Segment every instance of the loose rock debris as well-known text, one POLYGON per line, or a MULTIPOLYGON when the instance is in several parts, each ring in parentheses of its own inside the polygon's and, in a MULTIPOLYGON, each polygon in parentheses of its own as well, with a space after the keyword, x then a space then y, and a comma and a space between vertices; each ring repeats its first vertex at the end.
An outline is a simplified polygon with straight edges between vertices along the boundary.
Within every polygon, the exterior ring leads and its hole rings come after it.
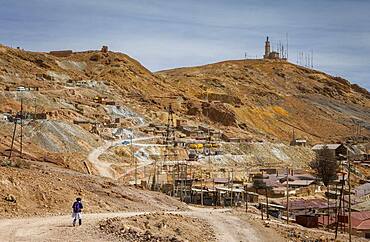
POLYGON ((105 233, 112 236, 119 241, 152 242, 167 242, 204 241, 216 241, 213 231, 207 223, 201 219, 193 218, 176 214, 154 213, 125 218, 121 218, 117 217, 108 219, 100 222, 99 225, 100 230, 105 233))

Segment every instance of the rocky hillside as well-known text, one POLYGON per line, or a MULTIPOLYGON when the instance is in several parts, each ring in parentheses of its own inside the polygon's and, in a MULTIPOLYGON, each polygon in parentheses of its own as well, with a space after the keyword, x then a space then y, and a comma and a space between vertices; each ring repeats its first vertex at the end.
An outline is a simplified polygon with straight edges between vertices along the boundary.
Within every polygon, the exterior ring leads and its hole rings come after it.
MULTIPOLYGON (((152 73, 136 61, 124 54, 111 52, 93 51, 77 52, 65 57, 59 57, 46 53, 36 53, 0 46, 0 98, 1 104, 0 113, 20 111, 20 98, 17 92, 9 91, 21 86, 30 87, 38 87, 40 91, 23 94, 23 107, 26 112, 45 112, 49 114, 48 118, 69 123, 65 124, 58 123, 46 124, 46 128, 36 124, 29 131, 31 137, 39 137, 32 131, 53 132, 56 126, 64 128, 58 130, 73 130, 73 120, 91 121, 108 119, 119 111, 95 103, 93 99, 97 96, 105 96, 116 104, 128 109, 120 110, 118 114, 131 116, 136 112, 144 118, 153 121, 166 120, 165 109, 171 102, 175 110, 176 116, 186 119, 195 124, 209 120, 212 126, 219 128, 233 136, 249 137, 255 140, 275 140, 290 141, 294 127, 297 137, 306 138, 313 143, 320 141, 336 141, 354 134, 356 122, 362 126, 362 135, 370 136, 370 95, 368 91, 339 77, 334 77, 321 72, 301 67, 287 62, 259 60, 251 60, 229 61, 197 67, 183 68, 152 73)), ((79 129, 74 131, 79 136, 86 135, 88 142, 79 144, 82 148, 87 150, 101 142, 101 137, 90 132, 84 133, 79 129)), ((11 126, 7 125, 5 136, 0 145, 8 147, 10 143, 9 130, 11 126)), ((74 146, 76 142, 67 142, 67 144, 59 144, 60 149, 69 152, 75 151, 63 146, 74 146)), ((47 142, 42 143, 42 147, 49 151, 47 142)))
POLYGON ((85 82, 90 87, 94 87, 95 92, 90 90, 90 93, 81 93, 81 95, 89 97, 100 92, 102 95, 105 90, 107 94, 111 94, 111 99, 119 99, 128 97, 133 98, 138 98, 142 101, 147 101, 148 96, 155 96, 162 95, 164 90, 168 90, 168 86, 164 86, 154 75, 139 63, 126 55, 119 53, 94 51, 90 51, 74 53, 67 57, 56 57, 47 53, 39 53, 13 49, 0 45, 0 88, 4 90, 7 87, 13 87, 23 85, 40 87, 42 91, 48 91, 48 95, 53 94, 49 91, 59 91, 58 96, 74 95, 76 99, 81 98, 77 89, 77 93, 71 90, 77 88, 66 88, 66 86, 71 86, 79 82, 85 82))
POLYGON ((260 60, 241 60, 239 61, 227 61, 198 67, 182 68, 158 72, 157 76, 165 82, 173 86, 185 99, 184 104, 186 108, 185 112, 189 115, 197 115, 202 114, 204 118, 208 117, 217 125, 233 131, 239 130, 244 135, 254 137, 286 140, 291 140, 293 127, 297 137, 305 137, 312 142, 323 141, 338 141, 355 133, 355 123, 362 125, 361 134, 368 137, 370 133, 370 92, 340 77, 334 77, 324 73, 282 61, 260 60), (206 104, 207 97, 211 104, 206 104))
MULTIPOLYGON (((126 55, 119 53, 96 51, 77 52, 65 57, 59 57, 46 53, 39 53, 10 48, 0 45, 0 114, 3 119, 5 113, 15 115, 19 111, 23 102, 23 113, 30 114, 36 113, 48 115, 46 120, 27 120, 23 128, 23 151, 28 158, 62 164, 67 167, 83 171, 84 166, 81 162, 92 148, 102 144, 103 139, 113 139, 112 133, 113 129, 104 129, 101 124, 112 122, 118 117, 122 125, 128 127, 140 123, 152 113, 163 108, 153 97, 159 97, 169 88, 148 70, 139 63, 126 55), (112 103, 108 105, 96 102, 95 97, 106 97, 106 101, 112 103), (15 90, 22 87, 31 89, 30 91, 20 92, 15 90), (94 123, 97 123, 98 130, 93 131, 94 123), (152 111, 147 114, 146 109, 152 111), (139 111, 138 115, 135 110, 139 111)), ((8 154, 14 125, 10 122, 0 122, 0 152, 6 155, 8 154)), ((20 151, 20 131, 18 127, 15 143, 15 150, 20 151)))

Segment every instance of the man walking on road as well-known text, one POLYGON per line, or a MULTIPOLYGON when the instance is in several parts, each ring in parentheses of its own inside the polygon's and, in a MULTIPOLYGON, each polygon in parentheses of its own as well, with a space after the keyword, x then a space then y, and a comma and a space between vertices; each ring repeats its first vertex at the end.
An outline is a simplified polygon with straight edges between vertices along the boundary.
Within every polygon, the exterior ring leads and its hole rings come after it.
POLYGON ((82 214, 83 205, 81 201, 81 198, 76 198, 76 200, 73 204, 72 208, 73 210, 72 214, 73 222, 73 227, 74 225, 75 227, 77 219, 79 221, 79 225, 82 225, 82 214))

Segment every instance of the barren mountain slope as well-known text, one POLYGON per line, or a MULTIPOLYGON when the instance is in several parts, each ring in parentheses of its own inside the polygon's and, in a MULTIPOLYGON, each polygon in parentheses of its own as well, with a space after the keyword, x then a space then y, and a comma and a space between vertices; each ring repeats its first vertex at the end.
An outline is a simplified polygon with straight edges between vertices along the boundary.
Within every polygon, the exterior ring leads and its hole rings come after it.
POLYGON ((69 214, 72 203, 77 196, 83 197, 86 206, 85 213, 115 211, 154 211, 169 210, 186 209, 186 206, 182 203, 161 193, 144 190, 109 179, 96 176, 92 176, 41 163, 30 163, 30 168, 18 168, 0 167, 0 217, 41 215, 52 214, 69 214))
MULTIPOLYGON (((102 138, 112 138, 111 130, 100 128, 99 135, 91 131, 94 122, 101 124, 113 121, 117 118, 121 118, 121 124, 125 127, 136 125, 151 113, 144 112, 148 109, 153 113, 163 108, 160 102, 153 100, 169 89, 150 72, 139 63, 126 55, 112 52, 90 51, 74 53, 67 57, 57 57, 47 53, 32 52, 0 46, 0 113, 8 113, 15 114, 21 110, 21 98, 23 102, 23 112, 28 113, 36 113, 47 114, 47 119, 26 121, 24 128, 24 153, 32 158, 40 160, 49 160, 55 163, 65 162, 67 167, 82 170, 83 165, 68 161, 68 157, 73 157, 77 160, 83 160, 92 148, 102 144, 102 138), (95 101, 95 97, 107 97, 107 101, 114 103, 110 105, 100 104, 95 101), (23 92, 15 91, 17 87, 33 88, 31 91, 23 92), (140 117, 135 118, 135 111, 139 111, 140 117), (88 122, 85 126, 82 122, 88 122)), ((7 154, 6 150, 10 147, 13 129, 13 123, 3 121, 0 125, 0 149, 2 153, 7 154)), ((15 150, 19 150, 19 126, 15 144, 15 150)))
POLYGON ((157 76, 177 89, 187 100, 187 114, 193 114, 202 113, 216 123, 234 129, 239 126, 247 136, 276 138, 286 140, 291 140, 293 126, 295 128, 297 136, 305 137, 314 142, 319 140, 336 141, 340 138, 354 135, 354 122, 361 124, 363 136, 370 135, 370 93, 366 90, 339 77, 333 77, 324 73, 299 66, 283 61, 257 60, 240 60, 238 61, 227 61, 198 67, 182 68, 158 72, 157 76), (208 109, 205 103, 207 97, 212 103, 208 109))
MULTIPOLYGON (((0 46, 0 91, 0 112, 16 112, 20 110, 20 93, 5 89, 15 90, 16 86, 39 87, 39 91, 22 93, 24 112, 48 112, 48 120, 31 122, 25 129, 25 140, 29 145, 25 147, 25 152, 43 159, 45 152, 75 154, 77 148, 82 151, 77 154, 82 160, 89 150, 102 144, 102 137, 112 136, 104 133, 95 134, 88 128, 72 123, 76 121, 103 122, 116 116, 117 111, 111 107, 93 102, 96 96, 106 97, 124 109, 119 112, 132 116, 132 111, 151 121, 166 120, 165 109, 171 102, 177 117, 184 118, 196 125, 210 118, 212 126, 219 128, 234 137, 241 136, 257 139, 264 139, 290 141, 294 127, 298 137, 306 138, 313 143, 319 141, 336 141, 354 133, 354 121, 362 125, 362 135, 369 136, 370 118, 370 95, 366 90, 343 79, 330 76, 324 73, 297 66, 287 62, 258 60, 229 61, 197 67, 174 69, 153 74, 136 61, 124 54, 111 52, 89 51, 74 53, 67 57, 58 57, 45 53, 31 52, 0 46), (74 134, 75 139, 63 141, 67 134, 74 134), (45 135, 54 138, 45 140, 45 135), (211 102, 210 106, 206 101, 207 97, 211 102), (78 141, 81 136, 87 139, 78 141), (53 147, 57 143, 58 151, 53 147)), ((11 142, 12 126, 9 122, 1 126, 0 131, 3 137, 0 141, 3 150, 9 147, 11 142)), ((126 128, 136 124, 127 119, 126 128)), ((16 141, 15 146, 19 148, 16 141)))
POLYGON ((17 81, 26 81, 27 84, 34 84, 40 86, 48 86, 43 83, 36 80, 36 75, 41 75, 40 79, 48 79, 53 78, 55 82, 47 84, 54 86, 56 81, 59 85, 68 80, 87 80, 108 81, 120 86, 128 93, 136 90, 137 94, 149 92, 153 94, 160 94, 163 88, 152 73, 135 60, 124 54, 111 52, 104 53, 99 51, 94 51, 76 52, 67 57, 57 57, 46 53, 32 52, 6 47, 0 45, 0 59, 1 67, 0 72, 3 81, 2 86, 6 83, 17 83, 17 81))

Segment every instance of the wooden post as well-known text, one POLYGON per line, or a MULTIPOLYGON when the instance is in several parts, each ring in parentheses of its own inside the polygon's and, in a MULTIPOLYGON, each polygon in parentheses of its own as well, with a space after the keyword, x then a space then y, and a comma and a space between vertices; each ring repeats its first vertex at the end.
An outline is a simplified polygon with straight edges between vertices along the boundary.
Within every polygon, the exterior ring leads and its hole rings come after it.
POLYGON ((337 218, 338 210, 338 185, 336 182, 335 187, 335 211, 334 209, 335 213, 335 218, 336 224, 337 222, 338 216, 337 218))
POLYGON ((180 179, 179 177, 180 181, 180 201, 183 202, 183 194, 184 190, 183 181, 184 177, 183 179, 183 170, 182 172, 183 167, 181 166, 179 166, 180 174, 179 172, 180 176, 180 179))
POLYGON ((36 106, 37 108, 36 103, 36 97, 32 100, 34 100, 34 115, 33 120, 36 120, 36 106))
POLYGON ((15 117, 14 126, 12 140, 11 144, 10 151, 8 159, 12 158, 11 157, 14 144, 15 136, 16 132, 17 120, 15 117))
POLYGON ((213 192, 215 197, 214 206, 217 207, 218 196, 218 192, 216 191, 215 184, 215 180, 214 175, 212 179, 213 183, 213 192))
POLYGON ((230 204, 232 208, 233 206, 233 181, 234 171, 232 168, 231 175, 231 204, 230 204))
POLYGON ((268 197, 268 193, 267 188, 265 188, 266 202, 266 216, 268 220, 269 218, 269 212, 268 214, 269 210, 268 212, 269 208, 268 197))
POLYGON ((133 143, 133 130, 132 133, 130 136, 130 142, 131 158, 131 164, 134 163, 136 164, 134 164, 135 166, 135 177, 134 175, 135 181, 135 186, 137 186, 137 177, 138 173, 137 175, 138 170, 137 161, 134 156, 133 143))
POLYGON ((264 207, 263 209, 263 204, 261 202, 261 216, 263 221, 264 219, 263 213, 264 207))
POLYGON ((171 185, 173 185, 172 190, 173 188, 172 195, 174 198, 175 194, 175 179, 176 181, 175 176, 175 165, 173 165, 172 168, 172 180, 173 184, 171 185))
POLYGON ((330 219, 330 206, 329 202, 330 196, 329 194, 330 190, 330 186, 328 183, 327 190, 327 217, 328 219, 327 224, 327 228, 329 231, 329 227, 330 221, 329 221, 330 219))
POLYGON ((20 120, 21 124, 20 125, 21 127, 20 134, 21 132, 20 137, 20 156, 22 159, 23 151, 23 97, 21 97, 21 111, 20 115, 21 113, 20 117, 21 115, 20 120))
POLYGON ((203 207, 203 172, 201 167, 201 204, 203 207))
POLYGON ((249 191, 245 190, 247 192, 245 192, 246 206, 246 214, 248 211, 248 192, 249 191))
POLYGON ((287 202, 286 200, 287 204, 286 206, 287 212, 287 224, 289 224, 289 169, 287 166, 287 170, 286 181, 287 182, 286 189, 286 196, 287 202))
POLYGON ((152 186, 152 190, 156 190, 156 181, 157 165, 157 161, 155 158, 153 165, 153 171, 152 186))
POLYGON ((86 169, 87 169, 89 175, 90 174, 91 175, 92 174, 90 169, 86 161, 83 161, 84 164, 86 169))
POLYGON ((342 201, 342 197, 344 185, 344 171, 342 174, 341 188, 340 193, 339 208, 337 212, 336 226, 335 233, 335 240, 337 239, 338 227, 339 223, 338 222, 339 216, 341 209, 342 201))
POLYGON ((347 147, 347 152, 348 170, 348 182, 349 192, 348 203, 349 208, 348 215, 349 233, 349 242, 351 242, 352 236, 352 230, 351 213, 351 184, 350 180, 351 168, 351 162, 348 156, 349 156, 348 148, 347 147))

